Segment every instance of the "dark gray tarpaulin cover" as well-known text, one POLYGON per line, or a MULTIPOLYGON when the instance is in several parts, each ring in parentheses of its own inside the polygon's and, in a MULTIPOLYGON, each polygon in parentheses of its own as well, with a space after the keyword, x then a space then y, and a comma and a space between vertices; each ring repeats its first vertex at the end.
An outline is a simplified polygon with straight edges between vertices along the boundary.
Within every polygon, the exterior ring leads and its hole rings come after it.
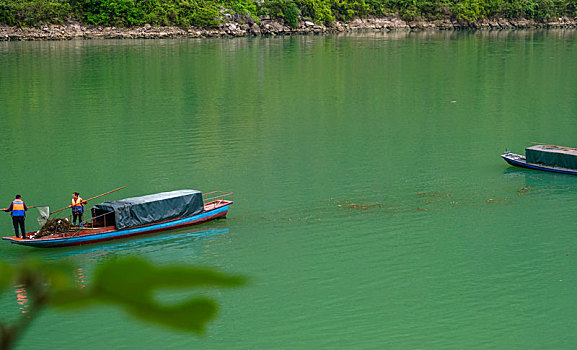
POLYGON ((550 145, 534 145, 536 146, 527 147, 525 151, 526 159, 528 163, 544 164, 545 165, 565 168, 570 169, 577 169, 577 149, 573 148, 550 145))
POLYGON ((202 192, 194 190, 176 190, 178 191, 165 192, 139 197, 129 198, 116 201, 110 201, 95 205, 92 209, 93 217, 113 211, 115 219, 115 225, 117 229, 122 229, 155 222, 172 219, 191 216, 202 212, 204 208, 202 192))

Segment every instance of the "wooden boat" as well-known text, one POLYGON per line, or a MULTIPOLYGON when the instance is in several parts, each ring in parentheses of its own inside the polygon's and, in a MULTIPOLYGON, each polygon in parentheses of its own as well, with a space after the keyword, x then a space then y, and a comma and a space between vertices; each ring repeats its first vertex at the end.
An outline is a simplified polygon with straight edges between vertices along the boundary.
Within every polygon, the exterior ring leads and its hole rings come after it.
MULTIPOLYGON (((57 247, 79 245, 124 238, 193 225, 219 218, 223 218, 227 215, 229 206, 233 204, 233 194, 229 192, 214 191, 204 194, 194 190, 182 190, 178 191, 166 192, 140 197, 128 198, 122 200, 97 204, 92 209, 92 218, 83 222, 83 227, 61 234, 32 238, 3 237, 2 239, 15 244, 36 247, 57 247)), ((37 232, 28 232, 25 237, 34 237, 37 232)))
POLYGON ((508 163, 514 166, 525 168, 573 175, 577 175, 577 149, 573 148, 550 145, 539 145, 526 148, 526 156, 506 151, 501 157, 508 163))

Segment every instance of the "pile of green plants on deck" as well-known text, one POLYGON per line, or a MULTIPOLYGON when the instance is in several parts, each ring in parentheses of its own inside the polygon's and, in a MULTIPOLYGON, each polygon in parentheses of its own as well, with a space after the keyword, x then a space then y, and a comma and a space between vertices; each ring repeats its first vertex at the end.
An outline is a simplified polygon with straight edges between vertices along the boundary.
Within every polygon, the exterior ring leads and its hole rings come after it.
POLYGON ((73 227, 69 220, 66 218, 54 218, 47 221, 42 227, 35 235, 36 238, 46 236, 59 234, 66 233, 71 231, 73 227))
POLYGON ((208 28, 216 27, 227 18, 226 14, 239 15, 258 21, 259 17, 269 17, 283 20, 290 26, 297 26, 299 20, 306 18, 318 23, 328 24, 337 20, 343 21, 370 16, 398 16, 406 20, 454 19, 471 22, 493 18, 505 18, 512 19, 525 18, 540 21, 556 17, 577 15, 577 3, 573 0, 265 0, 261 2, 250 0, 0 0, 0 24, 23 26, 36 26, 48 23, 58 23, 74 21, 92 25, 131 27, 146 24, 161 26, 171 25, 185 27, 192 26, 208 28))

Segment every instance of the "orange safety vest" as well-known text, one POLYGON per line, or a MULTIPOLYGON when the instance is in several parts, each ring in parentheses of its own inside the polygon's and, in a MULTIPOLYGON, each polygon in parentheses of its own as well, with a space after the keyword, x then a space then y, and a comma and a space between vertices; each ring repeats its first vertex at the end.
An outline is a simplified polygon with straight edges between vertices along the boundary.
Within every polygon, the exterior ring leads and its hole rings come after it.
POLYGON ((73 197, 72 202, 72 211, 75 212, 83 212, 83 206, 84 204, 82 203, 83 201, 81 197, 78 197, 78 198, 76 201, 73 197))
POLYGON ((15 199, 12 203, 12 216, 25 216, 25 210, 24 203, 23 201, 19 199, 15 199))

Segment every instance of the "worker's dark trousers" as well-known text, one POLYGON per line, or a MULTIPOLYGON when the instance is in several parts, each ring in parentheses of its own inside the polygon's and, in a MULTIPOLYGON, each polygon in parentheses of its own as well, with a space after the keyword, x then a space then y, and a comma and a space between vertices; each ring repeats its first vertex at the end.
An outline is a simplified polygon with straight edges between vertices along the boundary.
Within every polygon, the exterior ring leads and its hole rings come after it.
POLYGON ((26 231, 25 230, 25 216, 14 216, 12 217, 13 221, 13 224, 15 232, 16 237, 20 237, 19 234, 19 227, 22 232, 22 237, 25 238, 26 231))
POLYGON ((76 223, 78 219, 78 225, 81 226, 82 226, 82 222, 83 212, 73 212, 73 224, 77 224, 76 223))

